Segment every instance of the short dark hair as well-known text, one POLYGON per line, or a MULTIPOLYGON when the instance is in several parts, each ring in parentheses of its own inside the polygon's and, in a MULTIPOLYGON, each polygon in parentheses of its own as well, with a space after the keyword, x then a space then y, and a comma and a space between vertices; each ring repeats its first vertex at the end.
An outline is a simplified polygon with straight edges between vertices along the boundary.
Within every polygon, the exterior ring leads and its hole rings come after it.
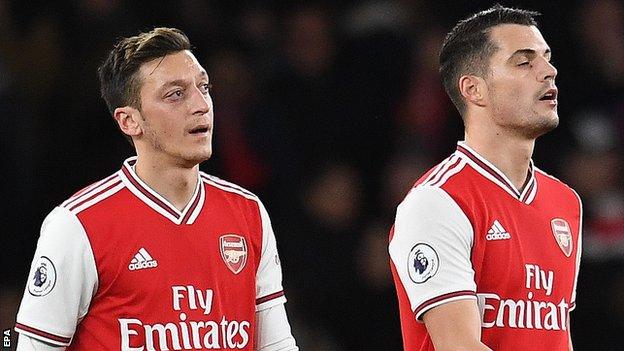
POLYGON ((122 38, 115 45, 106 59, 98 69, 100 84, 101 96, 105 101, 110 112, 112 115, 117 107, 132 106, 140 109, 140 95, 141 81, 138 73, 142 64, 158 58, 162 58, 168 54, 185 50, 190 50, 191 46, 188 38, 180 29, 160 27, 133 37, 122 38))
POLYGON ((439 68, 443 85, 450 98, 460 113, 464 114, 466 106, 458 87, 458 81, 461 76, 467 74, 473 74, 483 76, 489 72, 489 60, 498 48, 490 41, 490 32, 492 27, 503 24, 515 24, 538 27, 534 17, 541 14, 537 12, 507 7, 497 4, 490 8, 472 15, 464 20, 459 21, 447 35, 443 43, 439 57, 439 68))

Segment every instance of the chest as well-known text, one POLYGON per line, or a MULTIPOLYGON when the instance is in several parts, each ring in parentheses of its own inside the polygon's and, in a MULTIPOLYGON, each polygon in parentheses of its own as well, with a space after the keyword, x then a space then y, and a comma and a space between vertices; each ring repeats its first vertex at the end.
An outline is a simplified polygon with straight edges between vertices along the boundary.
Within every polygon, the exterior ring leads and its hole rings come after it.
POLYGON ((109 215, 107 223, 90 223, 87 227, 98 272, 98 290, 93 301, 102 306, 113 307, 127 315, 141 315, 159 320, 173 318, 184 312, 186 318, 227 315, 235 318, 252 315, 255 298, 255 278, 261 251, 261 229, 257 222, 250 219, 235 206, 207 203, 193 224, 176 224, 148 209, 144 211, 138 206, 134 207, 137 212, 125 211, 114 216, 109 215))
POLYGON ((517 298, 526 298, 529 294, 546 299, 556 296, 570 298, 576 275, 576 261, 580 219, 579 214, 570 207, 551 201, 540 199, 529 205, 520 202, 500 201, 492 201, 481 209, 482 216, 473 219, 474 239, 472 258, 478 290, 492 291, 517 298))

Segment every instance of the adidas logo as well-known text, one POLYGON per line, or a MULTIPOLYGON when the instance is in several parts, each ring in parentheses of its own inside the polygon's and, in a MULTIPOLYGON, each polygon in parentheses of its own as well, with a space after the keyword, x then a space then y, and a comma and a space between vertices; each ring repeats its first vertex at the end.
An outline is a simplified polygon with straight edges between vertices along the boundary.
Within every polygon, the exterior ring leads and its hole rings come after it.
POLYGON ((511 238, 511 236, 502 226, 498 220, 495 220, 493 224, 489 230, 488 231, 486 236, 486 240, 490 241, 493 240, 506 240, 511 238))
POLYGON ((140 248, 138 252, 135 255, 131 262, 128 266, 128 269, 132 271, 135 270, 150 268, 157 267, 157 262, 144 248, 140 248))

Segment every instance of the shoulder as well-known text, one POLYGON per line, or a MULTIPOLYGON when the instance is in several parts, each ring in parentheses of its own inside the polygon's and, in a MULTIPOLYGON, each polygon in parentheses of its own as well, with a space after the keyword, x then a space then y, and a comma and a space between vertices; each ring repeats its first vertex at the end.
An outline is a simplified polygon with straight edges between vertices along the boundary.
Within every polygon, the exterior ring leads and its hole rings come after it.
MULTIPOLYGON (((215 176, 200 172, 200 177, 205 185, 218 193, 230 203, 234 203, 236 208, 240 210, 242 214, 260 226, 262 233, 268 233, 273 236, 270 217, 262 201, 255 194, 240 186, 222 179, 215 176)), ((264 244, 268 239, 267 235, 262 235, 264 244)))
POLYGON ((546 190, 550 192, 555 192, 565 197, 575 198, 580 202, 580 197, 576 191, 571 187, 564 182, 550 174, 535 166, 535 174, 538 179, 539 186, 542 190, 546 190))
POLYGON ((118 171, 115 173, 80 190, 59 205, 60 208, 63 208, 72 213, 77 214, 84 210, 97 204, 109 198, 120 190, 125 187, 118 171))
POLYGON ((77 218, 76 215, 66 208, 59 206, 53 209, 45 218, 42 224, 42 233, 53 231, 56 229, 68 228, 69 229, 79 227, 81 227, 80 223, 77 218))
POLYGON ((557 178, 537 168, 535 168, 538 189, 537 190, 539 195, 548 201, 549 206, 556 207, 559 212, 564 213, 570 213, 580 220, 581 220, 583 209, 583 204, 581 198, 575 190, 557 178))
POLYGON ((537 176, 543 181, 544 181, 551 184, 550 185, 563 187, 571 189, 568 185, 556 177, 552 175, 538 167, 534 167, 535 172, 536 176, 537 176))
POLYGON ((416 187, 422 186, 441 187, 445 184, 452 178, 457 179, 456 175, 460 173, 465 167, 467 163, 465 160, 456 153, 454 153, 448 157, 425 173, 414 185, 416 187))
POLYGON ((458 217, 465 217, 460 207, 452 196, 447 193, 442 187, 426 185, 420 185, 411 189, 397 209, 397 221, 401 216, 411 221, 417 216, 421 218, 437 219, 460 216, 458 217))
POLYGON ((453 201, 446 191, 440 187, 431 186, 427 185, 419 185, 412 188, 398 207, 413 206, 422 206, 426 207, 426 205, 434 203, 443 202, 453 201))
POLYGON ((467 160, 459 153, 455 152, 431 168, 418 179, 402 201, 397 210, 397 215, 403 210, 426 209, 434 204, 455 208, 459 209, 457 202, 456 189, 465 190, 471 180, 466 171, 467 160))
POLYGON ((56 207, 47 215, 42 224, 40 234, 40 238, 37 246, 50 251, 50 255, 54 255, 57 253, 67 252, 89 247, 86 232, 82 224, 75 214, 63 207, 56 207))
POLYGON ((209 187, 213 188, 218 191, 224 193, 229 196, 237 197, 241 197, 250 200, 254 201, 259 202, 258 196, 246 189, 238 185, 215 176, 201 172, 200 173, 200 177, 203 183, 209 187))
POLYGON ((229 202, 238 204, 242 208, 246 208, 250 210, 255 214, 257 214, 259 210, 261 217, 267 216, 265 207, 259 197, 245 188, 215 176, 200 172, 200 177, 206 188, 207 193, 211 191, 217 194, 223 199, 229 202))

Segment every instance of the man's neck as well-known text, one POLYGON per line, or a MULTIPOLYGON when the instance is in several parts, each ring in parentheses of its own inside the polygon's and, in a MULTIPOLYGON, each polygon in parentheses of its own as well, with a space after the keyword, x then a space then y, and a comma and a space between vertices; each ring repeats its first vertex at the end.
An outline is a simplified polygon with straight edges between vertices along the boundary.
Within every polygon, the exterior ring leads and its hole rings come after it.
POLYGON ((198 178, 199 164, 190 168, 177 165, 172 161, 154 157, 139 156, 135 167, 135 171, 138 177, 146 183, 151 188, 167 200, 180 211, 183 210, 191 199, 197 185, 198 178))
POLYGON ((470 133, 466 132, 465 139, 467 145, 499 169, 512 183, 521 192, 527 180, 527 176, 530 162, 535 144, 535 140, 520 139, 512 136, 499 134, 495 135, 489 135, 481 133, 470 133))

